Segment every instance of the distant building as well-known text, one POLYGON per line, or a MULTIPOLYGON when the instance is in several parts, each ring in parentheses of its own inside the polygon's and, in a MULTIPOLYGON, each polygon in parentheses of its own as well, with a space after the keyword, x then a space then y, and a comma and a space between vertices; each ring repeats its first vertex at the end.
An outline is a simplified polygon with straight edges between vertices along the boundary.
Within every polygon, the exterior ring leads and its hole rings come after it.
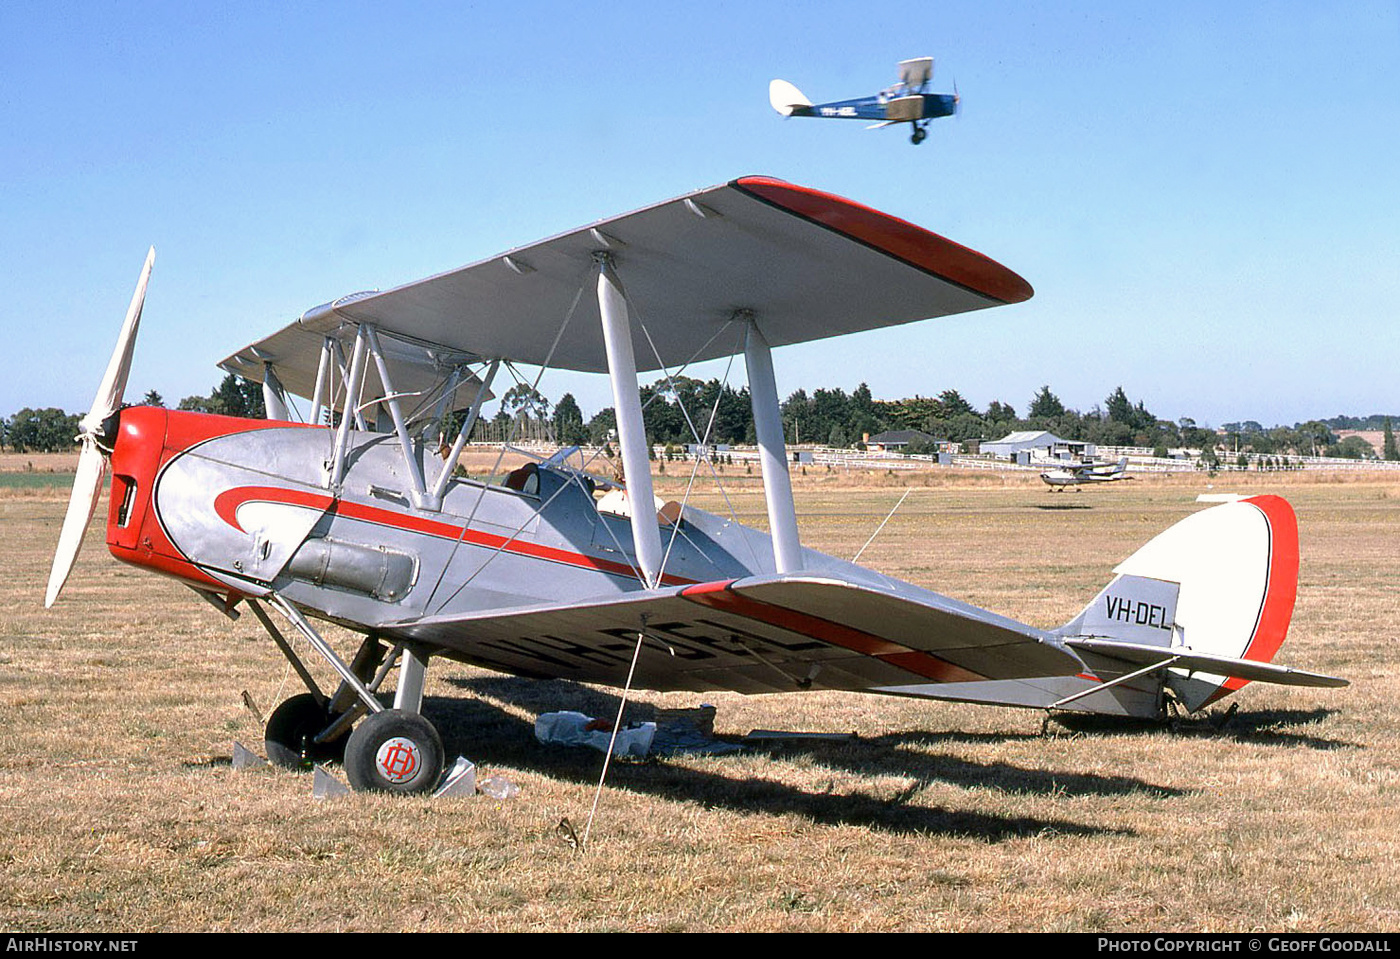
POLYGON ((941 450, 948 445, 947 441, 939 440, 931 435, 919 430, 894 430, 866 436, 864 442, 867 450, 877 452, 904 452, 909 445, 916 444, 941 450))
POLYGON ((699 460, 716 460, 730 454, 732 447, 728 444, 687 444, 685 448, 688 455, 699 460))
POLYGON ((1098 451, 1095 444, 1078 441, 1064 440, 1047 431, 1020 431, 1009 434, 1000 440, 980 443, 980 452, 1021 463, 1043 460, 1076 461, 1093 459, 1098 451))

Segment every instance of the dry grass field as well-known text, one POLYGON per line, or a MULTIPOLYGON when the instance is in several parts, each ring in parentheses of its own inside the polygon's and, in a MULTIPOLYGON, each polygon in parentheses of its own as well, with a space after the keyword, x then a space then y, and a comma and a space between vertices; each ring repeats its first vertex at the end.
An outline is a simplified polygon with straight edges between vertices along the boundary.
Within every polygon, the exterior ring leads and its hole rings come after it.
MULTIPOLYGON (((261 747, 261 726, 240 699, 245 689, 265 713, 299 686, 250 615, 232 624, 185 589, 109 558, 95 530, 59 605, 42 610, 43 585, 67 494, 64 485, 0 489, 0 528, 6 545, 0 658, 0 926, 15 931, 262 930, 1060 930, 1400 930, 1400 725, 1395 628, 1400 535, 1400 486, 1392 478, 1217 477, 1216 490, 1282 492, 1300 515, 1302 566, 1298 606, 1281 662, 1351 677, 1347 690, 1249 686, 1234 698, 1240 710, 1220 729, 1207 716, 1170 727, 1042 722, 1036 712, 845 695, 713 696, 720 735, 739 736, 754 728, 857 732, 855 740, 612 767, 587 852, 575 853, 554 830, 565 815, 582 828, 592 802, 602 754, 538 745, 531 729, 536 714, 561 708, 611 716, 616 691, 520 680, 443 662, 430 672, 427 707, 449 748, 521 787, 512 800, 361 796, 313 801, 310 775, 231 768, 232 741, 261 747)), ((861 560, 914 582, 1042 626, 1069 620, 1138 544, 1199 507, 1205 477, 1164 478, 1052 496, 1033 478, 929 474, 861 560)), ((854 556, 904 490, 907 476, 854 477, 814 472, 796 479, 805 542, 839 556, 854 556)), ((741 519, 763 525, 761 491, 741 470, 728 497, 741 519)), ((696 696, 639 694, 631 715, 642 719, 657 706, 697 706, 696 696)), ((724 501, 707 492, 700 504, 724 513, 724 501)))

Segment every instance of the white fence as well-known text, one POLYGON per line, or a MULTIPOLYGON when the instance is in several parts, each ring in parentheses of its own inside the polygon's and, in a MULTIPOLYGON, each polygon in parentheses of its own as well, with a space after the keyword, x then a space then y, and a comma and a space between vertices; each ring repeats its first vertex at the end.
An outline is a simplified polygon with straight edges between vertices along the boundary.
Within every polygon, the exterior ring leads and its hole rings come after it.
MULTIPOLYGON (((954 454, 947 466, 940 466, 937 455, 908 455, 817 447, 802 447, 791 452, 811 455, 810 465, 825 466, 845 470, 916 470, 952 468, 1022 472, 1042 472, 1065 464, 1055 460, 1033 461, 1027 465, 1021 465, 986 454, 954 454)), ((1287 456, 1267 455, 1246 455, 1247 466, 1239 466, 1237 454, 1225 454, 1216 468, 1218 472, 1259 471, 1375 470, 1388 471, 1400 470, 1400 463, 1327 457, 1287 456)), ((1128 472, 1169 473, 1193 473, 1207 470, 1198 457, 1188 459, 1154 457, 1150 448, 1101 448, 1099 459, 1112 462, 1123 456, 1128 456, 1128 472)), ((725 453, 737 462, 758 460, 758 449, 750 447, 734 447, 725 453)))
MULTIPOLYGON (((931 470, 951 468, 1019 472, 1039 472, 1065 465, 1060 460, 1038 460, 1022 465, 986 454, 952 454, 949 464, 941 465, 937 455, 911 455, 814 446, 789 447, 790 466, 808 465, 844 470, 931 470)), ((1240 466, 1236 453, 1223 453, 1216 469, 1220 472, 1262 471, 1274 472, 1330 470, 1339 471, 1400 471, 1400 462, 1321 457, 1244 454, 1248 465, 1240 466)), ((1099 447, 1099 460, 1112 462, 1123 456, 1128 456, 1128 472, 1167 473, 1187 473, 1206 471, 1199 458, 1184 459, 1153 457, 1151 448, 1099 447)), ((724 450, 711 452, 711 460, 751 464, 760 460, 757 447, 732 446, 724 450)), ((520 443, 546 456, 553 450, 548 444, 520 443)), ((681 448, 674 448, 674 460, 690 461, 695 457, 681 448)), ((653 448, 658 460, 665 458, 665 447, 659 445, 653 448)), ((584 460, 588 459, 592 449, 584 449, 584 460)))

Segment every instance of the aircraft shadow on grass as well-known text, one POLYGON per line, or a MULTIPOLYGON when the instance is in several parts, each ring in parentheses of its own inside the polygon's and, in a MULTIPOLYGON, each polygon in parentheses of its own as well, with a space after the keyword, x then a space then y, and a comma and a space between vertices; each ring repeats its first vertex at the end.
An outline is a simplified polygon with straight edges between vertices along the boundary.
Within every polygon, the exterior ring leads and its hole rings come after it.
MULTIPOLYGON (((1030 816, 1002 816, 975 811, 907 805, 912 796, 935 782, 1035 795, 1120 795, 1137 792, 1170 797, 1182 792, 1128 777, 1054 773, 1001 763, 978 763, 942 756, 923 755, 905 748, 906 744, 929 742, 928 736, 886 736, 855 740, 780 745, 766 750, 780 758, 804 755, 825 766, 866 776, 890 775, 914 778, 915 782, 892 796, 814 792, 766 779, 740 779, 670 763, 614 763, 608 774, 612 787, 735 810, 773 814, 796 813, 818 822, 850 824, 899 833, 934 832, 976 836, 994 841, 1048 831, 1079 835, 1128 834, 1131 830, 1030 816)), ((449 755, 463 753, 477 763, 502 763, 555 778, 587 783, 597 781, 602 755, 593 749, 544 747, 534 738, 532 722, 520 716, 568 708, 609 720, 616 716, 619 698, 600 690, 562 680, 543 682, 508 677, 450 680, 474 698, 429 698, 429 706, 440 729, 449 755)), ((650 720, 653 708, 646 704, 630 704, 623 722, 650 720)))
POLYGON ((1239 742, 1309 748, 1323 750, 1357 747, 1356 743, 1316 735, 1306 731, 1306 727, 1316 726, 1334 714, 1337 710, 1318 707, 1313 709, 1265 709, 1253 711, 1231 711, 1212 714, 1200 714, 1175 720, 1166 725, 1147 721, 1112 721, 1105 717, 1082 714, 1056 714, 1055 722, 1071 732, 1103 736, 1137 735, 1156 729, 1169 729, 1174 735, 1228 738, 1239 742))

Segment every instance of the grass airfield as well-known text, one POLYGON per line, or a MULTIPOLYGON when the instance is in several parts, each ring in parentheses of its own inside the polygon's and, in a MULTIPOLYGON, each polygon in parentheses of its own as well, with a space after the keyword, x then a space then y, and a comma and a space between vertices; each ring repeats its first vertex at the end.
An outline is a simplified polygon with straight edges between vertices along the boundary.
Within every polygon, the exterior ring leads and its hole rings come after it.
MULTIPOLYGON (((110 559, 95 529, 58 606, 42 609, 43 586, 66 502, 66 484, 0 484, 0 525, 8 547, 0 637, 0 924, 12 931, 924 930, 929 931, 1393 930, 1400 927, 1400 709, 1396 704, 1395 584, 1400 576, 1400 478, 1392 474, 1249 474, 1152 478, 1053 495, 1032 475, 809 473, 794 477, 804 543, 846 559, 857 553, 912 481, 915 488, 860 561, 916 583, 1043 627, 1068 621, 1137 546, 1197 508, 1198 492, 1281 493, 1298 511, 1302 550, 1298 604, 1280 662, 1351 678, 1351 688, 1330 690, 1251 685, 1227 701, 1240 709, 1218 729, 1225 708, 1168 727, 1067 719, 1041 733, 1041 713, 845 694, 711 695, 721 737, 758 728, 857 733, 857 739, 611 767, 586 853, 575 852, 555 831, 564 816, 583 832, 603 755, 537 744, 533 717, 559 708, 612 717, 615 690, 512 678, 448 662, 434 662, 424 711, 439 725, 448 750, 521 787, 512 800, 352 797, 313 801, 309 774, 232 769, 233 741, 261 749, 261 729, 241 694, 267 713, 300 684, 250 615, 231 623, 185 588, 110 559)), ((729 469, 726 497, 702 491, 691 502, 764 526, 762 494, 755 477, 729 469)), ((629 716, 700 703, 694 694, 636 694, 629 716)), ((671 463, 658 492, 679 498, 684 478, 671 463)), ((345 653, 352 637, 327 633, 345 653)))

